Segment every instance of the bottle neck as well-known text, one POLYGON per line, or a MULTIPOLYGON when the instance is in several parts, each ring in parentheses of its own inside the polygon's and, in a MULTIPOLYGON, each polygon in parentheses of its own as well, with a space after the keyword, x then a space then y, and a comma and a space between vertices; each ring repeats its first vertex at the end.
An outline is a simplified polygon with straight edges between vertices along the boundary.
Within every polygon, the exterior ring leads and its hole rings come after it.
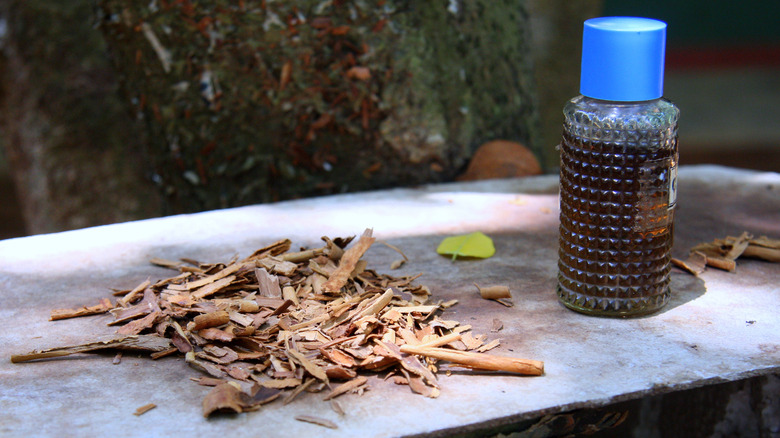
POLYGON ((613 106, 635 106, 651 104, 657 102, 662 101, 666 101, 666 98, 660 97, 655 99, 638 101, 621 101, 600 99, 583 95, 580 95, 584 102, 591 102, 595 104, 601 104, 613 106))

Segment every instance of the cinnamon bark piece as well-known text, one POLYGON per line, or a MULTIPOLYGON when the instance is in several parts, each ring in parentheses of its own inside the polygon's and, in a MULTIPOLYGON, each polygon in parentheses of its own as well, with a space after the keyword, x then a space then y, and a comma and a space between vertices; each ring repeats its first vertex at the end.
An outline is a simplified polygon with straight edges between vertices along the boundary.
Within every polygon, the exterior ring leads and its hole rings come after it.
POLYGON ((135 335, 118 337, 103 341, 93 342, 71 346, 67 346, 34 351, 26 354, 16 355, 11 356, 12 363, 19 363, 42 359, 60 357, 80 353, 111 349, 144 351, 151 352, 160 352, 169 349, 172 345, 169 339, 153 335, 135 335))
POLYGON ((114 306, 108 298, 102 298, 98 304, 94 306, 85 306, 74 309, 55 309, 51 311, 50 321, 93 315, 105 313, 114 308, 114 306))
POLYGON ((350 391, 358 388, 362 386, 367 383, 367 378, 363 376, 359 376, 354 379, 346 382, 334 388, 323 400, 327 401, 346 393, 350 391))
POLYGON ((331 293, 335 293, 339 292, 349 279, 350 275, 355 268, 358 262, 363 255, 376 240, 372 235, 373 229, 366 229, 363 234, 355 245, 346 250, 341 258, 337 268, 326 282, 322 286, 324 292, 331 293))

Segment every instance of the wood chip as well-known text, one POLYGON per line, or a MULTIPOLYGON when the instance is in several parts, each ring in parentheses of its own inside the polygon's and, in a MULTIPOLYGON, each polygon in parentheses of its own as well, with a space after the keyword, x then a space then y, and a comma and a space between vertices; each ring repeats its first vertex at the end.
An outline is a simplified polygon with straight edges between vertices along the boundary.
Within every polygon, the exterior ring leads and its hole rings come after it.
POLYGON ((766 236, 762 236, 754 239, 750 239, 749 244, 742 254, 743 257, 749 257, 762 259, 771 262, 780 263, 780 239, 771 239, 766 236))
POLYGON ((258 264, 270 272, 288 277, 293 276, 298 268, 297 264, 291 261, 281 259, 274 257, 269 257, 258 260, 258 264))
MULTIPOLYGON (((237 278, 232 275, 227 277, 222 278, 216 281, 210 282, 204 285, 196 290, 192 293, 192 297, 198 299, 202 299, 212 295, 229 285, 237 278)), ((189 284, 187 286, 188 289, 192 289, 189 284)))
POLYGON ((339 349, 333 348, 328 349, 324 348, 321 348, 320 351, 325 358, 338 365, 349 368, 354 367, 358 364, 357 363, 354 357, 345 353, 339 349))
POLYGON ((242 413, 245 408, 249 406, 249 395, 229 383, 224 383, 214 387, 204 398, 202 404, 202 408, 204 417, 208 417, 214 413, 220 411, 228 411, 236 413, 242 413))
POLYGON ((117 325, 148 314, 154 311, 160 310, 158 304, 159 298, 152 289, 148 288, 144 290, 143 299, 137 304, 127 307, 116 307, 110 310, 116 319, 108 325, 117 325))
POLYGON ((500 339, 494 339, 494 340, 478 348, 477 351, 481 353, 485 352, 497 347, 500 343, 500 339))
POLYGON ((437 305, 419 305, 415 306, 393 307, 392 309, 402 314, 415 313, 429 314, 434 312, 441 307, 437 305))
POLYGON ((391 263, 390 268, 391 270, 395 270, 400 268, 406 261, 404 260, 396 260, 391 263))
POLYGON ((234 263, 229 266, 214 274, 203 277, 197 280, 185 283, 181 285, 177 285, 174 289, 191 291, 214 283, 225 278, 234 277, 233 274, 243 268, 251 266, 253 265, 249 263, 234 263))
POLYGON ((333 400, 330 400, 330 405, 333 411, 337 413, 338 415, 343 416, 345 415, 345 412, 341 404, 336 400, 331 399, 333 400))
POLYGON ((150 354, 150 358, 154 360, 158 359, 159 358, 171 355, 176 353, 179 352, 179 348, 174 347, 172 348, 171 348, 156 352, 150 354))
POLYGON ((441 303, 440 307, 443 309, 447 309, 451 307, 452 307, 458 303, 458 301, 457 299, 454 299, 441 303))
POLYGON ((507 299, 501 298, 492 300, 506 307, 513 307, 514 305, 514 303, 507 299))
POLYGON ((461 340, 461 333, 451 333, 440 337, 436 337, 425 342, 418 344, 418 346, 423 347, 437 347, 448 344, 455 341, 461 340))
POLYGON ((407 381, 410 388, 413 392, 424 396, 430 398, 437 398, 440 394, 440 390, 435 387, 427 385, 424 380, 420 377, 416 376, 410 376, 407 381))
POLYGON ((223 330, 215 328, 207 328, 205 329, 201 329, 198 331, 198 335, 207 340, 211 340, 229 343, 233 341, 234 335, 223 330))
POLYGON ((263 297, 274 298, 282 298, 282 291, 277 276, 269 274, 265 268, 257 268, 255 271, 255 275, 257 279, 259 288, 259 295, 263 297))
POLYGON ((133 414, 133 415, 138 416, 142 415, 147 412, 157 407, 157 405, 153 403, 148 403, 150 404, 147 404, 137 408, 133 414))
POLYGON ((397 247, 381 240, 380 243, 392 249, 398 253, 403 257, 402 259, 393 261, 390 266, 390 269, 393 270, 399 269, 404 264, 409 261, 408 257, 397 247))
POLYGON ((155 257, 149 260, 151 264, 166 268, 175 270, 179 270, 184 263, 180 261, 173 261, 161 258, 155 257))
POLYGON ((309 423, 314 424, 332 429, 338 429, 338 426, 333 422, 329 420, 318 417, 306 415, 299 415, 295 417, 296 420, 309 423))
POLYGON ((743 254, 744 250, 748 247, 750 240, 752 237, 749 233, 743 232, 740 236, 735 238, 731 237, 727 237, 722 244, 723 248, 728 248, 724 256, 726 259, 735 260, 743 254))
POLYGON ((761 245, 756 245, 751 242, 742 254, 742 257, 748 257, 760 259, 767 261, 776 263, 780 263, 780 248, 773 248, 761 245))
POLYGON ((301 365, 308 372, 314 377, 322 381, 327 384, 328 382, 328 378, 324 370, 319 366, 307 358, 302 354, 296 350, 292 349, 287 350, 287 355, 301 365))
POLYGON ((260 385, 267 388, 281 389, 286 388, 296 387, 302 384, 301 379, 295 378, 289 377, 291 378, 274 379, 270 379, 259 382, 260 385))
POLYGON ((774 249, 780 249, 780 239, 773 239, 766 236, 760 236, 762 237, 751 239, 749 240, 750 245, 760 246, 762 247, 774 249))
POLYGON ((226 324, 230 321, 229 312, 222 310, 214 312, 198 315, 194 317, 192 322, 187 325, 187 329, 190 331, 194 331, 213 327, 217 327, 226 324))
POLYGON ((208 386, 212 387, 217 386, 224 383, 228 383, 224 380, 211 377, 204 376, 196 379, 192 378, 192 380, 197 382, 199 385, 204 386, 208 386))
POLYGON ((278 241, 266 246, 267 247, 260 248, 253 252, 254 253, 242 261, 245 262, 252 261, 265 258, 270 257, 278 256, 285 253, 290 249, 292 242, 288 239, 282 239, 278 241))
POLYGON ((122 335, 134 335, 152 327, 162 316, 162 311, 155 311, 142 318, 131 321, 118 329, 116 333, 122 335))
POLYGON ((392 299, 394 295, 393 291, 391 289, 387 289, 383 294, 378 297, 367 306, 352 319, 355 320, 371 315, 375 315, 378 313, 388 305, 392 299))
POLYGON ((300 393, 304 391, 315 382, 315 379, 309 379, 300 385, 299 385, 283 400, 283 404, 286 405, 292 402, 300 393))
POLYGON ((289 286, 285 286, 282 290, 282 296, 285 300, 290 301, 296 306, 300 305, 295 288, 289 286))
POLYGON ((151 285, 150 279, 147 280, 138 285, 117 302, 120 305, 125 306, 128 304, 133 302, 139 294, 143 294, 147 287, 151 285))
POLYGON ((462 340, 467 350, 474 350, 480 348, 483 344, 483 340, 480 338, 475 338, 470 332, 466 332, 462 337, 462 340))

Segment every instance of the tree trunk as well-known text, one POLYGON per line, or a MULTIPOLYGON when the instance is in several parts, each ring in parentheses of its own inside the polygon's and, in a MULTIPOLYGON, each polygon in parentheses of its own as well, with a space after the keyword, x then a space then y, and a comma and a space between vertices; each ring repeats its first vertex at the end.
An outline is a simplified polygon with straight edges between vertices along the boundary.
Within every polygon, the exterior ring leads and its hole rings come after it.
POLYGON ((505 138, 538 148, 538 133, 528 31, 528 18, 522 0, 383 1, 369 7, 366 2, 350 0, 335 1, 305 0, 278 2, 221 0, 201 1, 98 0, 105 19, 101 26, 106 36, 127 98, 149 127, 149 152, 156 178, 166 194, 170 212, 193 211, 308 196, 450 180, 463 169, 474 149, 485 141, 505 138))
POLYGON ((105 44, 94 26, 92 0, 4 0, 0 5, 0 13, 7 24, 0 75, 0 119, 9 168, 18 191, 27 232, 35 234, 143 218, 160 214, 160 201, 157 192, 141 175, 140 158, 142 132, 120 103, 112 68, 105 55, 105 44))
POLYGON ((3 44, 1 121, 3 140, 30 233, 50 232, 172 213, 203 210, 308 196, 451 180, 464 169, 476 146, 494 139, 518 140, 541 155, 535 102, 528 20, 523 0, 386 1, 370 7, 356 0, 271 2, 214 0, 201 2, 153 0, 99 0, 98 11, 91 0, 0 0, 0 11, 9 23, 3 44), (105 42, 93 20, 100 11, 100 27, 109 44, 114 66, 107 62, 105 42), (121 78, 123 100, 116 98, 116 77, 121 78))

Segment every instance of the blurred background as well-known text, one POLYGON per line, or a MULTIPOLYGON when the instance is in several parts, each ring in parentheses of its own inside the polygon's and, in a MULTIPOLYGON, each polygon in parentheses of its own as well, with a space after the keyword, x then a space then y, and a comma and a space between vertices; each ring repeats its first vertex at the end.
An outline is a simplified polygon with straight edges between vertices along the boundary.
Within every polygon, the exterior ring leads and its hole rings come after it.
MULTIPOLYGON (((412 7, 405 2, 379 2, 376 13, 360 10, 358 16, 373 20, 363 36, 354 9, 346 18, 322 8, 304 29, 303 14, 267 18, 260 25, 273 30, 275 24, 294 42, 306 41, 308 28, 314 41, 323 42, 313 52, 271 41, 263 58, 268 75, 256 74, 257 81, 272 85, 250 106, 266 119, 267 142, 232 119, 226 126, 227 108, 248 103, 230 100, 227 56, 213 56, 214 41, 225 33, 215 19, 183 6, 174 11, 184 20, 164 22, 170 4, 186 5, 190 2, 87 0, 0 0, 0 239, 201 210, 349 191, 454 180, 462 174, 480 144, 502 138, 524 145, 545 173, 557 172, 557 145, 564 102, 578 93, 580 40, 584 18, 607 15, 634 15, 661 19, 669 23, 665 95, 680 107, 680 164, 710 163, 767 171, 780 171, 780 2, 754 0, 693 2, 621 0, 440 1, 412 7), (345 106, 341 97, 324 94, 305 106, 294 87, 307 79, 361 98, 345 106), (188 51, 188 65, 166 65, 165 56, 181 54, 194 40, 202 41, 209 63, 188 51), (212 160, 181 164, 189 134, 201 155, 212 160), (313 71, 343 72, 344 84, 330 77, 304 76, 301 70, 314 57, 313 71), (226 134, 200 132, 198 126, 225 126, 239 151, 226 151, 226 134), (353 150, 359 151, 349 181, 334 181, 353 150), (289 162, 273 156, 255 154, 264 147, 290 158, 289 162), (401 99, 388 101, 388 91, 410 89, 401 99), (163 83, 180 71, 195 87, 183 81, 163 83), (173 40, 180 31, 192 30, 189 40, 173 40), (168 175, 165 169, 180 165, 181 175, 168 175), (425 112, 436 97, 437 112, 425 112), (403 82, 386 79, 406 74, 403 82), (319 56, 327 52, 338 64, 319 56), (423 28, 418 35, 403 29, 423 28), (196 100, 203 108, 186 107, 196 100), (404 50, 384 49, 395 44, 404 50)), ((299 1, 317 11, 317 2, 299 1)))
POLYGON ((658 18, 668 22, 667 60, 665 95, 681 108, 680 139, 681 164, 710 163, 760 170, 780 172, 780 113, 777 109, 780 102, 780 2, 752 0, 739 2, 723 0, 680 2, 665 0, 646 2, 635 0, 606 0, 603 13, 610 15, 638 15, 658 18))

